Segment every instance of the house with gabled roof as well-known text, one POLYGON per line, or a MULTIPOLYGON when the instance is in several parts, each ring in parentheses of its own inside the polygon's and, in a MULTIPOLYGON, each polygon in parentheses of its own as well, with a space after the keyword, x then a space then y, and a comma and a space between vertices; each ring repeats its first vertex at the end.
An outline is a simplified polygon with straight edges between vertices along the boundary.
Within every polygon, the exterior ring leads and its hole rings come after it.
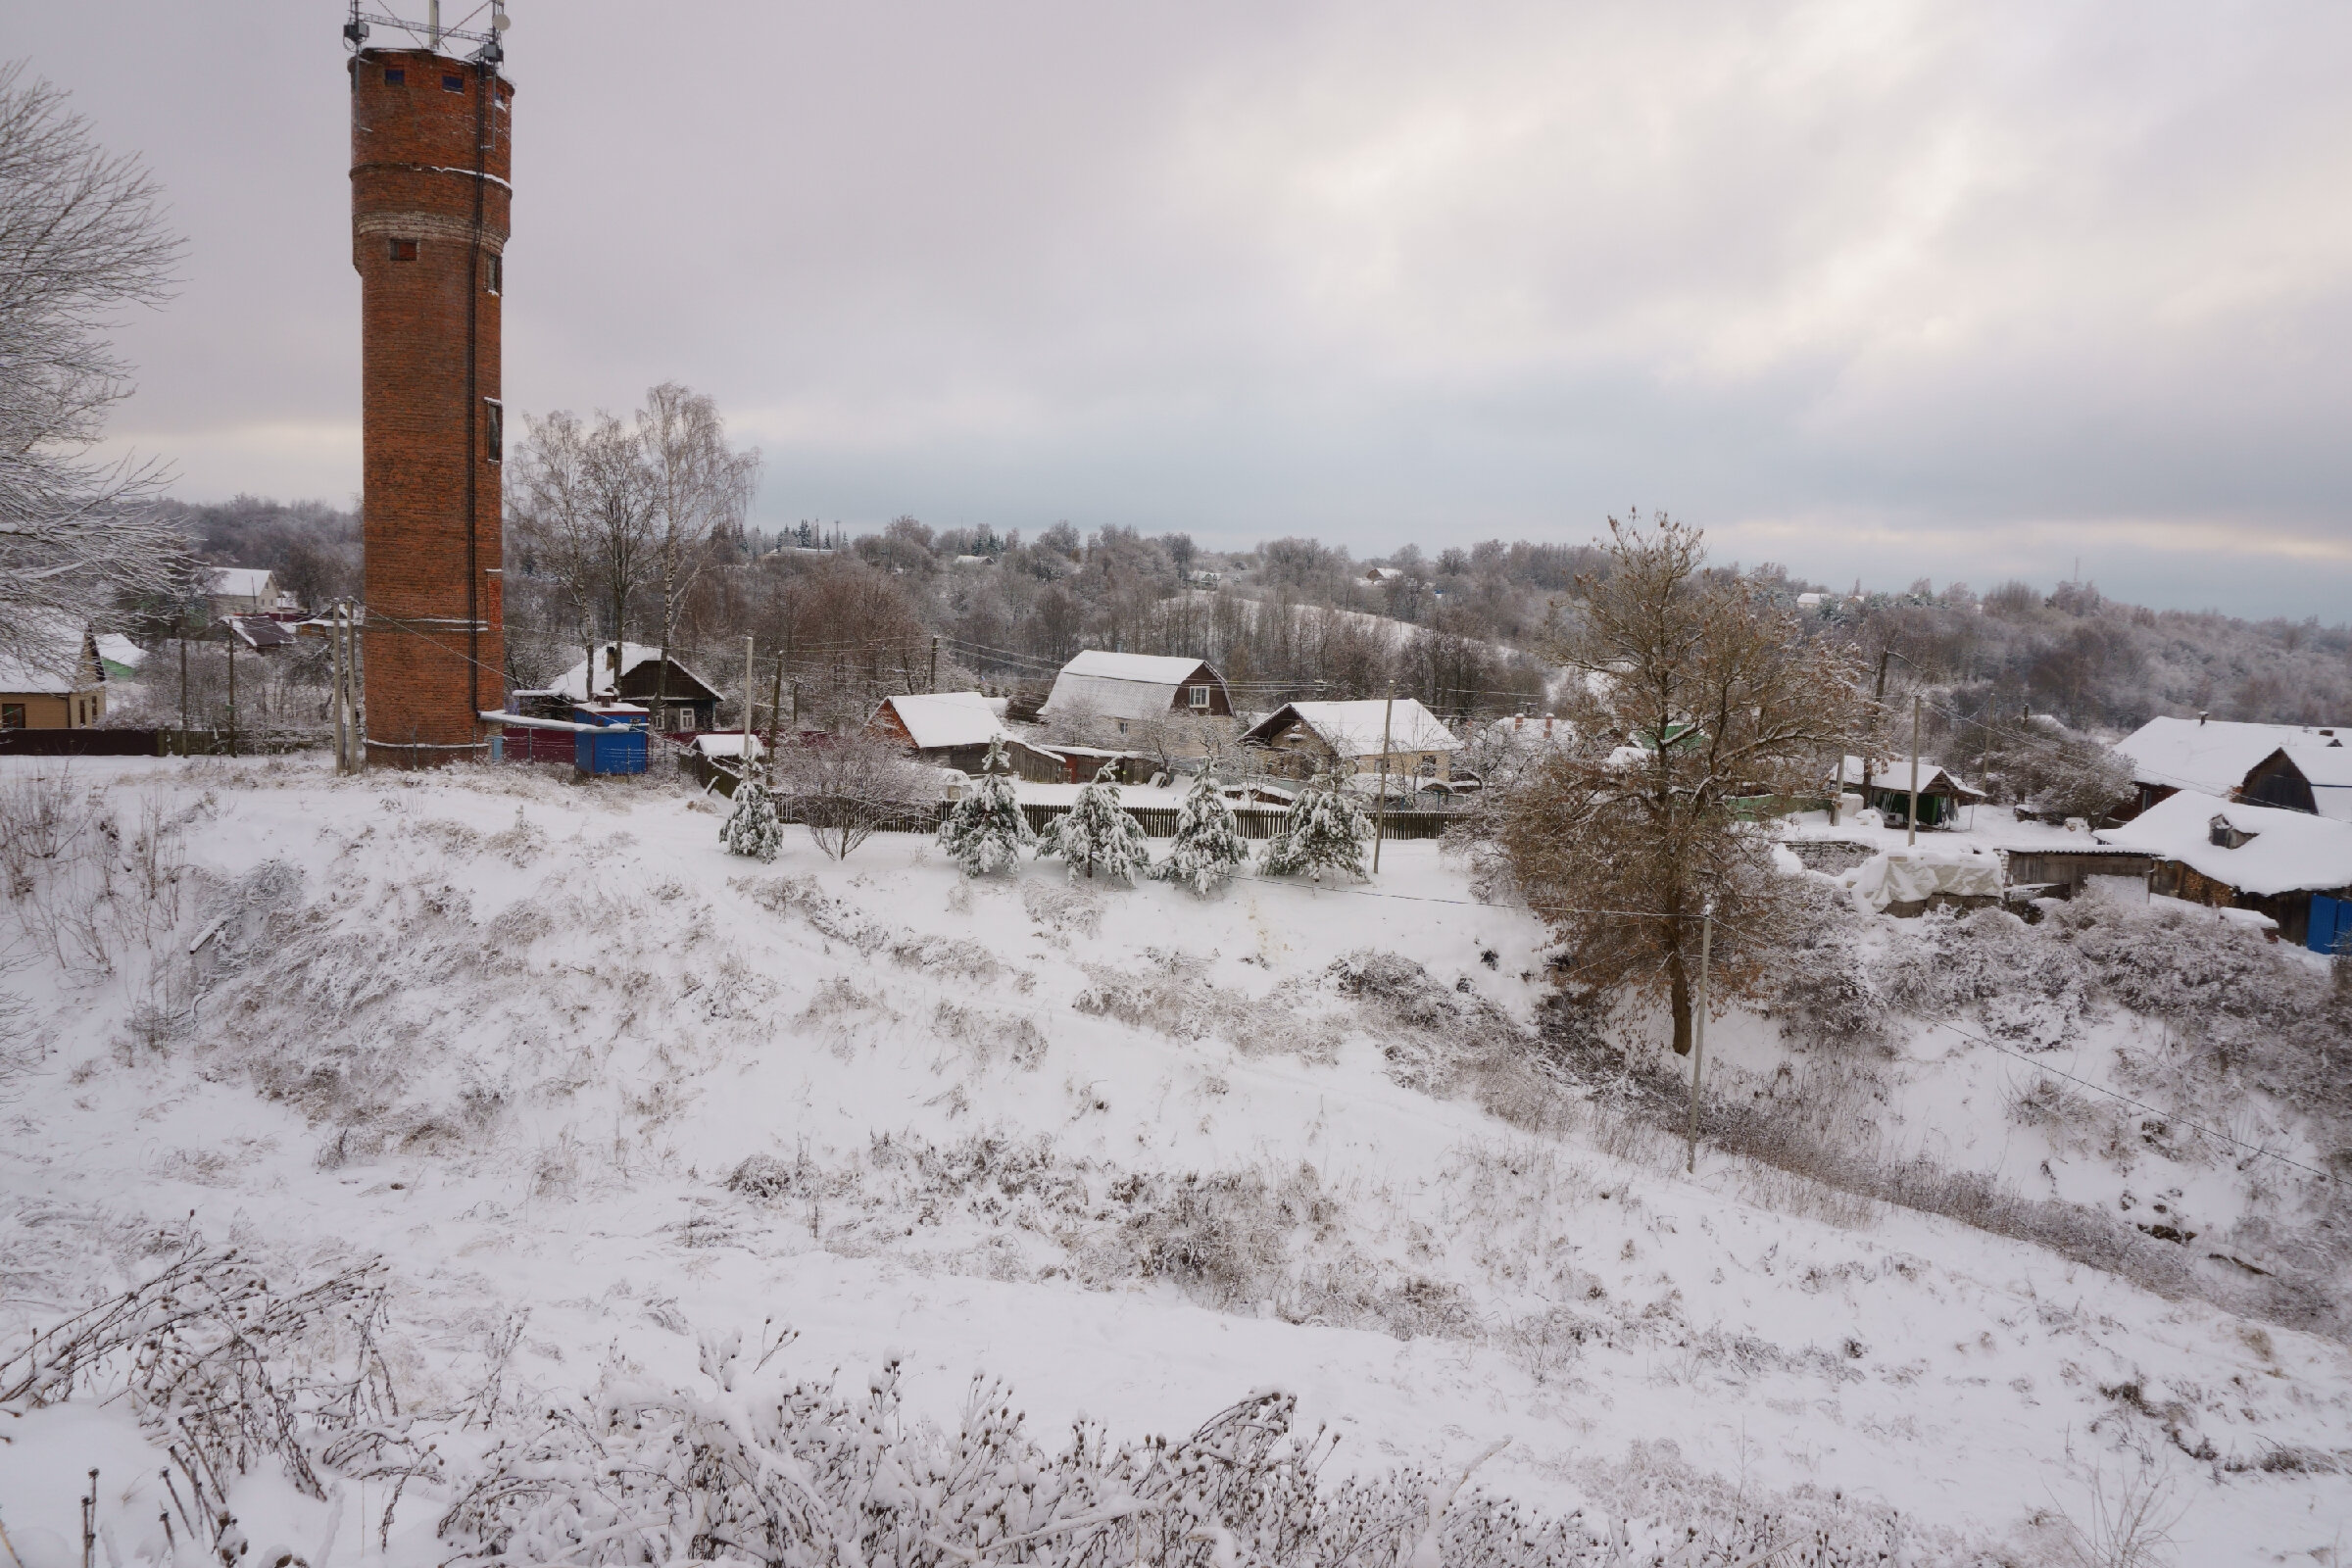
POLYGON ((106 674, 93 633, 59 617, 29 618, 17 629, 9 652, 0 654, 0 729, 78 729, 99 724, 106 712, 106 674))
POLYGON ((1242 745, 1265 751, 1270 771, 1296 777, 1321 772, 1378 775, 1385 768, 1392 778, 1448 780, 1452 754, 1461 744, 1444 724, 1414 698, 1348 700, 1287 703, 1243 734, 1242 745))
POLYGON ((2132 815, 2146 810, 2178 791, 2190 791, 2223 798, 2253 797, 2254 773, 2282 749, 2326 749, 2345 733, 2344 728, 2254 723, 2189 718, 2160 717, 2150 720, 2114 748, 2130 765, 2137 799, 2130 808, 2132 815))
POLYGON ((865 725, 865 733, 906 746, 919 761, 977 775, 986 769, 992 744, 1003 744, 1006 760, 1016 776, 1038 782, 1062 782, 1067 774, 1065 759, 1009 733, 1002 722, 1006 700, 969 692, 896 695, 882 700, 865 725))
POLYGON ((1231 696, 1221 675, 1205 662, 1190 656, 1156 656, 1086 650, 1071 659, 1058 673, 1040 714, 1046 721, 1092 718, 1101 724, 1106 739, 1137 732, 1177 712, 1208 717, 1232 717, 1231 696))
POLYGON ((668 658, 666 677, 660 648, 625 642, 599 644, 594 660, 595 675, 591 683, 587 660, 573 665, 550 687, 529 695, 551 697, 569 704, 616 701, 660 706, 662 711, 655 715, 655 727, 667 732, 695 732, 715 728, 720 692, 673 657, 668 658))
POLYGON ((2149 855, 2156 862, 2150 885, 2155 893, 2222 908, 2251 909, 2272 918, 2282 938, 2324 953, 2352 952, 2352 824, 2302 811, 2250 804, 2197 791, 2178 790, 2122 827, 2099 831, 2097 841, 2149 855))

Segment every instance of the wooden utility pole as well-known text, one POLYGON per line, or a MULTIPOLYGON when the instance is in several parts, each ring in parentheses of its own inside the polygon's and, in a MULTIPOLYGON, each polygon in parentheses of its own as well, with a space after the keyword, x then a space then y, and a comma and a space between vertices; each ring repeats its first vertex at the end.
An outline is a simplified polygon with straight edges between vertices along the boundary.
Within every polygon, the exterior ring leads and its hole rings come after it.
MULTIPOLYGON (((1883 709, 1888 661, 1891 647, 1883 649, 1878 664, 1873 702, 1874 708, 1883 709)), ((1861 794, 1865 809, 1869 807, 1873 771, 1872 759, 1866 744, 1861 760, 1861 794)))
POLYGON ((185 735, 189 725, 189 673, 188 668, 187 628, 184 619, 179 629, 180 699, 179 709, 183 753, 185 745, 185 735))
POLYGON ((237 756, 236 691, 234 657, 234 645, 236 634, 233 622, 224 622, 224 645, 227 656, 227 713, 229 754, 232 758, 237 756))
POLYGON ((1376 826, 1373 870, 1377 875, 1380 864, 1381 847, 1385 832, 1385 821, 1388 797, 1387 787, 1393 716, 1395 682, 1393 678, 1389 684, 1384 715, 1384 727, 1380 766, 1380 790, 1376 812, 1376 826))
POLYGON ((779 739, 778 732, 782 714, 785 661, 780 655, 776 662, 775 679, 770 708, 770 720, 767 753, 764 763, 764 770, 771 777, 779 739))
POLYGON ((1921 697, 1915 692, 1910 760, 1909 803, 1907 816, 1907 846, 1915 846, 1919 799, 1919 752, 1921 717, 1921 697))
POLYGON ((929 670, 927 684, 927 691, 934 694, 938 691, 937 676, 940 638, 935 633, 930 640, 929 662, 929 670))
POLYGON ((742 722, 742 744, 740 756, 740 778, 748 780, 752 775, 754 740, 755 699, 755 637, 748 634, 745 638, 746 658, 742 722))
POLYGON ((1688 1128, 1687 1174, 1694 1174, 1703 1070, 1703 1054, 1711 950, 1712 905, 1710 901, 1702 912, 1702 946, 1693 1020, 1692 1072, 1688 1128))

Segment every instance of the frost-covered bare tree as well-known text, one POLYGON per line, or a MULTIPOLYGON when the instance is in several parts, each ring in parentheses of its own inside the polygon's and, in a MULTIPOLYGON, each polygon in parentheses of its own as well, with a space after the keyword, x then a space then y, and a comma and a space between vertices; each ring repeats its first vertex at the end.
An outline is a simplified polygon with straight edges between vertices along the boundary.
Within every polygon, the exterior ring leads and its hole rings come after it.
POLYGON ((161 470, 131 459, 109 463, 89 456, 111 408, 131 392, 130 369, 108 336, 123 309, 161 303, 180 242, 165 226, 158 188, 134 157, 105 151, 57 87, 25 74, 23 63, 0 65, 0 657, 37 656, 54 626, 101 619, 124 597, 160 599, 184 595, 191 571, 185 540, 150 507, 161 470))
POLYGON ((1769 840, 1743 825, 1742 804, 1817 786, 1826 755, 1867 727, 1858 663, 1848 650, 1800 635, 1793 612, 1772 603, 1737 574, 1706 570, 1701 532, 1659 515, 1648 530, 1612 519, 1608 575, 1587 580, 1578 617, 1552 638, 1552 656, 1582 676, 1569 709, 1574 734, 1526 770, 1496 803, 1498 847, 1522 893, 1566 942, 1575 980, 1588 987, 1631 987, 1669 1001, 1677 1053, 1689 1053, 1702 912, 1712 905, 1718 920, 1713 973, 1725 996, 1760 980, 1780 932, 1802 915, 1793 904, 1793 882, 1773 869, 1769 840))
POLYGON ((609 605, 614 641, 625 638, 627 600, 649 579, 658 556, 656 474, 639 430, 607 414, 599 414, 592 423, 565 410, 526 420, 526 436, 508 466, 509 507, 518 531, 559 583, 576 618, 577 631, 590 664, 589 687, 594 691, 598 611, 609 605))
POLYGON ((656 723, 663 724, 669 653, 682 608, 709 564, 713 541, 727 529, 740 526, 754 491, 760 460, 758 448, 732 449, 714 400, 672 381, 650 389, 645 407, 636 415, 637 432, 651 474, 657 513, 654 568, 659 581, 661 656, 656 723))

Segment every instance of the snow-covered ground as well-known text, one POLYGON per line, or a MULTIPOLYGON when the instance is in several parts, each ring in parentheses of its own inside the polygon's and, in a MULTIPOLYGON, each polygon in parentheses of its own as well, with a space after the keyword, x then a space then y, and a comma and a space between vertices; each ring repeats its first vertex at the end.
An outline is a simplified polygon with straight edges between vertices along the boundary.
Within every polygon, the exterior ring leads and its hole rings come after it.
MULTIPOLYGON (((1695 1177, 1658 1131, 1551 1086, 1517 1057, 1543 1001, 1544 931, 1523 911, 1482 904, 1434 843, 1388 844, 1374 887, 1240 882, 1219 896, 1073 883, 1054 861, 967 882, 924 839, 885 833, 834 863, 795 829, 772 866, 722 854, 717 805, 659 784, 575 787, 528 768, 336 779, 314 758, 244 762, 77 761, 122 824, 172 823, 190 863, 172 907, 89 949, 16 947, 18 1071, 0 1082, 0 1355, 36 1328, 154 1268, 174 1236, 202 1234, 298 1274, 380 1254, 393 1282, 392 1361, 411 1408, 459 1397, 500 1362, 513 1407, 585 1389, 614 1367, 690 1383, 700 1332, 798 1330, 779 1362, 855 1381, 895 1357, 914 1410, 953 1423, 977 1373, 1004 1379, 1046 1442, 1085 1415, 1122 1436, 1188 1431, 1251 1389, 1279 1385, 1342 1438, 1336 1469, 1465 1463, 1507 1437, 1478 1480, 1536 1506, 1627 1521, 1636 1541, 1768 1508, 1902 1545, 1910 1560, 2061 1561, 2062 1518, 2090 1519, 2092 1492, 2159 1479, 2182 1563, 2339 1562, 2352 1521, 2352 1358, 2339 1341, 2156 1295, 2039 1248, 1702 1149, 1695 1177)), ((1862 1080, 1883 1151, 1989 1174, 2022 1194, 2214 1226, 2293 1203, 2298 1179, 2195 1143, 2116 1160, 2074 1126, 2017 1116, 2046 1064, 2099 1104, 2137 1021, 2102 1015, 2028 1054, 1984 1042, 1977 1024, 1913 1030, 1862 1080)), ((77 1494, 94 1464, 122 1568, 161 1533, 157 1452, 121 1407, 78 1400, 0 1417, 0 1515, 26 1568, 79 1560, 77 1494)), ((237 1494, 247 1533, 325 1555, 431 1562, 444 1496, 417 1486, 380 1539, 381 1488, 336 1514, 264 1472, 237 1494)), ((1710 1032, 1724 1095, 1762 1095, 1792 1066, 1772 1020, 1737 1012, 1710 1032)), ((2308 1161, 2285 1107, 2214 1106, 2215 1123, 2308 1161)), ((2065 834, 1987 821, 1937 846, 2065 834)), ((1850 824, 1798 830, 1864 843, 1902 837, 1850 824)))

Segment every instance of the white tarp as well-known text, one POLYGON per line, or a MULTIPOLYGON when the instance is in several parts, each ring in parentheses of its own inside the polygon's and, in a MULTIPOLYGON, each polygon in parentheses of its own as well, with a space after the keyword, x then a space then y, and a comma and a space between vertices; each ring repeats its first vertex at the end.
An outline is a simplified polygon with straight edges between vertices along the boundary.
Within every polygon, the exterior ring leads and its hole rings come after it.
POLYGON ((1891 904, 1921 902, 1938 893, 1951 896, 1999 898, 2003 890, 2001 867, 1996 856, 1981 850, 1915 849, 1886 851, 1836 878, 1852 892, 1858 904, 1868 912, 1884 912, 1891 904))

